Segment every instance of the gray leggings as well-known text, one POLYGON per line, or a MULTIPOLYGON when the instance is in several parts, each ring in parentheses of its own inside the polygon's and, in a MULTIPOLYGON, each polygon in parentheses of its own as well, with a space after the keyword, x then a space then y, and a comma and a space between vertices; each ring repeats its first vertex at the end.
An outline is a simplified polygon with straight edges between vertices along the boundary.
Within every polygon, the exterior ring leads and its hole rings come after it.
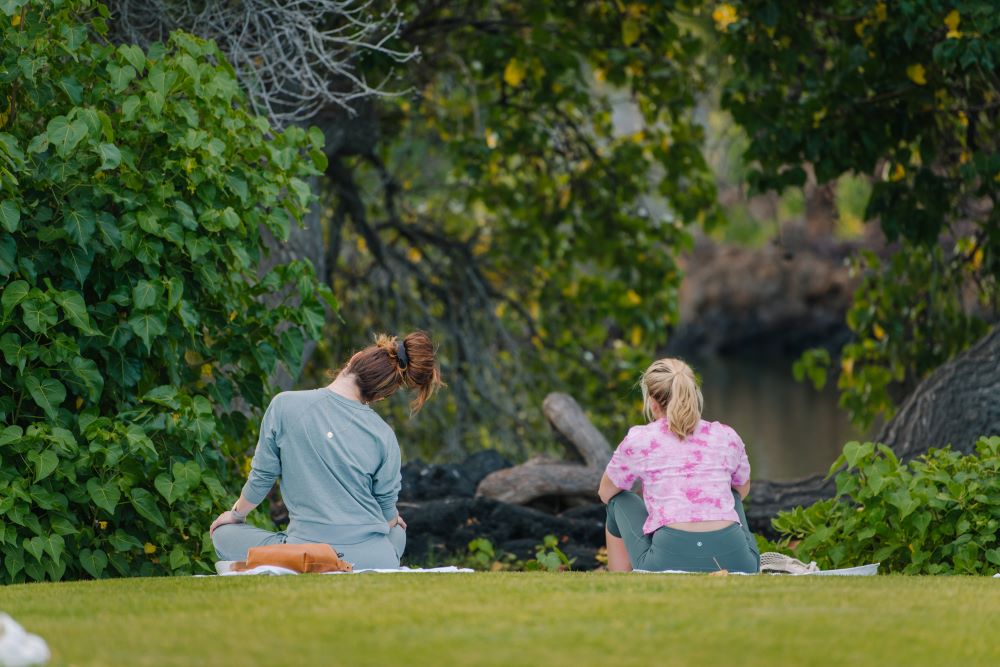
MULTIPOLYGON (((330 545, 339 553, 343 559, 353 564, 356 569, 391 569, 400 567, 400 558, 404 551, 406 542, 406 532, 398 526, 393 526, 387 535, 374 535, 370 538, 359 543, 346 545, 330 545)), ((218 556, 221 560, 245 560, 249 549, 254 547, 288 543, 297 544, 310 542, 282 532, 272 532, 244 524, 227 524, 218 527, 211 536, 218 556)))
POLYGON ((607 528, 610 534, 623 540, 633 568, 652 571, 675 570, 694 572, 708 572, 724 569, 735 572, 755 573, 759 571, 759 553, 754 536, 747 527, 747 521, 740 496, 734 491, 735 506, 740 522, 719 530, 707 532, 684 531, 664 526, 647 535, 642 530, 648 513, 643 499, 632 492, 622 492, 612 498, 607 504, 607 528))

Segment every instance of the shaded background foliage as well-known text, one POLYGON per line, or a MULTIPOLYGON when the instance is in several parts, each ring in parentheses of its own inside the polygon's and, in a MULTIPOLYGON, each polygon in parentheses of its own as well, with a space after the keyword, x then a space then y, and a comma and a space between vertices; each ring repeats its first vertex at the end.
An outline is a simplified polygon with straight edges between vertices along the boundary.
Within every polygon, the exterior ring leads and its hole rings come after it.
POLYGON ((0 129, 0 348, 5 363, 0 368, 0 578, 9 581, 210 571, 213 552, 205 528, 238 483, 238 460, 256 430, 256 418, 271 395, 269 379, 279 362, 297 374, 305 336, 318 336, 333 298, 306 262, 295 262, 256 275, 264 249, 261 230, 283 239, 313 200, 305 179, 325 166, 321 135, 293 127, 280 134, 248 110, 233 71, 215 46, 183 32, 147 49, 107 42, 106 9, 83 1, 45 2, 14 0, 0 5, 4 48, 0 95, 7 103, 0 129))

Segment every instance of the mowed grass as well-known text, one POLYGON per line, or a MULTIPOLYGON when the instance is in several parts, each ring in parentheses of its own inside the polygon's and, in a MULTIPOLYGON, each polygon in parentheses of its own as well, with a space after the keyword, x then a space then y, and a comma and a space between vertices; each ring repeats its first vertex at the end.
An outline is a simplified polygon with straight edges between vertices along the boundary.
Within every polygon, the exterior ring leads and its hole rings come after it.
POLYGON ((832 666, 999 665, 1000 655, 1000 580, 958 577, 873 577, 857 578, 725 577, 590 573, 479 573, 443 575, 422 574, 144 579, 8 586, 0 589, 0 607, 50 643, 54 665, 95 666, 139 665, 228 666, 284 665, 387 666, 436 665, 559 666, 621 665, 832 666))

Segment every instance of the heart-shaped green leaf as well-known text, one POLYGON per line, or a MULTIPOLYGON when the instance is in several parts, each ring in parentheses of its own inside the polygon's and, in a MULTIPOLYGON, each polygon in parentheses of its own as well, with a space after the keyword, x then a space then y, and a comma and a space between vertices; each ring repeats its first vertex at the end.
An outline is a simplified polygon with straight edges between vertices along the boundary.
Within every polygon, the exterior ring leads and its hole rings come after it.
POLYGON ((51 533, 42 538, 45 551, 51 556, 54 561, 59 561, 64 551, 65 546, 65 542, 63 537, 57 534, 51 533))
POLYGON ((157 313, 142 312, 135 314, 129 318, 128 323, 132 330, 142 340, 146 347, 147 351, 151 350, 151 341, 156 337, 166 332, 166 325, 163 316, 157 313))
POLYGON ((189 558, 180 546, 175 546, 171 552, 169 558, 169 564, 172 570, 176 570, 190 563, 189 558))
POLYGON ((50 142, 55 148, 58 155, 64 158, 69 156, 80 142, 87 134, 88 129, 86 123, 81 120, 70 121, 64 116, 56 116, 49 121, 46 131, 50 142))
POLYGON ((177 389, 168 385, 161 385, 149 391, 140 398, 143 400, 176 410, 180 408, 180 403, 177 399, 177 389))
POLYGON ((104 377, 99 371, 96 363, 92 360, 81 357, 75 357, 70 362, 70 368, 72 372, 72 384, 76 387, 83 390, 83 392, 91 402, 96 402, 100 399, 104 386, 104 377))
POLYGON ((114 63, 110 63, 107 68, 113 91, 119 93, 128 87, 129 83, 135 79, 137 73, 135 68, 130 65, 120 66, 114 63))
POLYGON ((62 308, 67 320, 81 331, 89 335, 95 335, 98 333, 91 326, 88 312, 83 297, 79 292, 70 290, 57 293, 52 299, 62 308))
POLYGON ((49 449, 40 453, 36 461, 35 470, 35 481, 38 482, 52 474, 58 465, 58 456, 53 450, 49 449))
POLYGON ((0 301, 0 306, 2 306, 4 316, 10 313, 11 310, 27 297, 30 290, 28 283, 23 280, 18 280, 11 283, 4 288, 0 301))
POLYGON ((114 549, 119 552, 128 552, 136 549, 140 549, 144 546, 141 541, 121 529, 117 529, 109 538, 109 542, 114 549))
POLYGON ((66 395, 65 387, 59 381, 52 378, 40 379, 32 374, 25 379, 25 385, 36 404, 43 409, 49 417, 55 419, 58 415, 58 408, 65 399, 66 395))
POLYGON ((69 237, 80 247, 86 247, 93 236, 96 226, 96 216, 93 211, 86 209, 75 209, 69 211, 65 214, 63 228, 69 237))
POLYGON ((131 502, 133 506, 140 515, 162 528, 166 528, 166 523, 162 514, 157 505, 155 497, 147 490, 140 488, 136 488, 131 490, 131 502))
POLYGON ((140 279, 132 289, 132 301, 134 306, 140 310, 146 310, 154 306, 162 293, 163 286, 159 283, 140 279))
POLYGON ((5 200, 0 203, 0 225, 9 232, 13 233, 18 229, 21 213, 17 203, 11 200, 5 200))
POLYGON ((58 314, 55 305, 49 301, 44 301, 38 298, 31 298, 24 301, 20 304, 23 312, 23 322, 28 329, 35 333, 46 333, 51 325, 55 325, 58 321, 58 314))
POLYGON ((100 171, 116 169, 121 163, 122 156, 118 147, 111 143, 100 143, 95 150, 102 161, 99 169, 100 171))
POLYGON ((117 505, 121 496, 121 492, 117 484, 112 481, 102 482, 96 478, 92 478, 88 480, 86 485, 88 493, 95 504, 106 511, 110 514, 114 514, 117 505))
POLYGON ((186 493, 198 485, 201 479, 201 470, 199 465, 193 461, 189 461, 184 463, 179 462, 175 462, 172 467, 173 477, 180 489, 181 494, 186 493))
POLYGON ((165 473, 161 473, 154 479, 154 485, 157 490, 167 501, 171 505, 179 494, 179 485, 175 480, 165 473))
POLYGON ((45 543, 43 539, 37 536, 32 538, 25 538, 22 542, 22 547, 38 561, 41 561, 44 554, 45 543))
POLYGON ((85 548, 80 551, 79 557, 81 566, 93 577, 97 579, 101 578, 108 563, 108 558, 106 553, 100 549, 94 550, 85 548))
POLYGON ((0 237, 0 277, 5 278, 15 271, 16 267, 17 245, 13 237, 6 234, 0 237))

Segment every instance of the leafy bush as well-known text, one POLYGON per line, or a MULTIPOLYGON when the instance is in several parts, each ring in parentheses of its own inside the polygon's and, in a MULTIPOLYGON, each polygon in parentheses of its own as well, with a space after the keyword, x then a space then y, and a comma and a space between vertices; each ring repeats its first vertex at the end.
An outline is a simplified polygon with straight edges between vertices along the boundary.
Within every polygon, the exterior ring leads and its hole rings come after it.
POLYGON ((569 559, 559 547, 559 539, 553 535, 546 535, 541 544, 535 546, 535 559, 521 560, 509 552, 498 552, 490 540, 482 537, 470 541, 467 548, 467 553, 450 561, 453 565, 484 571, 533 571, 544 570, 552 572, 570 570, 576 558, 569 559))
POLYGON ((525 563, 525 570, 545 570, 550 572, 571 570, 576 558, 571 559, 558 547, 559 539, 552 535, 546 535, 543 539, 543 543, 536 546, 535 559, 530 560, 525 563))
POLYGON ((980 438, 974 455, 965 456, 949 449, 937 449, 903 465, 886 445, 848 443, 830 471, 846 466, 836 477, 837 497, 782 513, 772 521, 775 529, 784 537, 785 546, 801 540, 792 551, 802 560, 815 560, 823 568, 852 566, 879 561, 885 571, 912 574, 988 574, 1000 567, 1000 437, 980 438))
POLYGON ((262 228, 282 239, 312 200, 304 179, 324 167, 320 136, 294 127, 281 134, 248 112, 233 73, 215 46, 180 32, 148 50, 106 42, 108 9, 83 0, 8 0, 0 4, 4 48, 0 84, 0 152, 0 349, 5 363, 0 366, 0 581, 57 580, 64 577, 180 573, 207 568, 212 555, 206 529, 214 513, 236 488, 232 455, 245 449, 255 428, 250 417, 264 405, 268 379, 279 362, 298 372, 305 334, 316 337, 325 318, 321 297, 336 306, 305 263, 282 265, 259 279, 255 272, 263 251, 262 228))

